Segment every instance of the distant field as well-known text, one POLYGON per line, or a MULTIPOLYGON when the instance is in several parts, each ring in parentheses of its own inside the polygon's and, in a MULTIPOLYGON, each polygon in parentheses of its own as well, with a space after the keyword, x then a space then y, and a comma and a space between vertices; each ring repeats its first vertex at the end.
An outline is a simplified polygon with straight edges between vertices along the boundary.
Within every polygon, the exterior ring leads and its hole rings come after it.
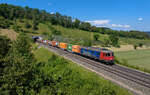
POLYGON ((116 57, 120 59, 121 60, 126 60, 128 64, 135 66, 139 66, 141 68, 145 68, 149 70, 150 70, 150 49, 145 49, 147 50, 139 50, 125 51, 115 52, 116 57))
POLYGON ((143 39, 142 41, 142 39, 138 39, 128 38, 120 38, 120 42, 119 43, 123 45, 132 44, 133 45, 141 43, 147 45, 145 46, 150 46, 150 40, 143 39))
POLYGON ((55 59, 52 58, 53 53, 52 53, 46 49, 42 48, 41 48, 34 51, 35 56, 38 60, 38 62, 44 61, 46 66, 39 68, 45 70, 41 73, 43 73, 43 75, 49 75, 49 74, 56 79, 58 75, 61 79, 62 80, 58 81, 59 82, 54 85, 56 86, 58 91, 65 92, 66 94, 67 95, 133 95, 126 90, 114 84, 109 81, 104 79, 101 77, 100 77, 94 73, 87 70, 82 67, 78 66, 78 65, 64 59, 62 59, 62 57, 57 56, 57 58, 55 59), (50 61, 47 60, 51 59, 50 60, 50 61), (52 72, 54 73, 51 73, 52 72), (70 73, 67 73, 68 72, 70 73))
MULTIPOLYGON (((115 52, 124 51, 132 51, 133 50, 134 52, 135 48, 134 50, 134 45, 129 45, 131 44, 127 45, 120 45, 120 48, 112 47, 106 47, 106 48, 111 50, 115 52)), ((150 46, 143 45, 142 47, 137 47, 137 50, 141 50, 150 49, 150 46)))

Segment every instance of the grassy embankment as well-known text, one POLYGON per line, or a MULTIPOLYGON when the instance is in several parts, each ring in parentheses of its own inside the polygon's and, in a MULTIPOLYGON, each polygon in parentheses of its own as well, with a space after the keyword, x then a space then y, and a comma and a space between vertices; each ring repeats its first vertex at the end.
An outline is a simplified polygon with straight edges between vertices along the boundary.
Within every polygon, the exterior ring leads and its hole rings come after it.
MULTIPOLYGON (((44 66, 40 67, 41 70, 43 70, 43 75, 49 76, 50 75, 51 75, 53 79, 59 79, 59 80, 56 84, 55 82, 54 88, 56 88, 58 92, 60 92, 68 95, 133 95, 126 90, 114 84, 107 80, 105 80, 94 73, 87 70, 82 67, 78 66, 78 65, 71 62, 62 58, 62 57, 57 56, 47 50, 43 48, 40 48, 34 51, 35 56, 38 60, 38 62, 45 62, 44 66)), ((41 90, 41 94, 42 94, 47 91, 45 90, 47 89, 43 89, 41 90)))
POLYGON ((150 73, 150 49, 145 49, 147 50, 139 50, 129 51, 125 51, 115 52, 116 57, 119 59, 119 63, 118 61, 119 64, 134 68, 138 70, 139 70, 150 73))

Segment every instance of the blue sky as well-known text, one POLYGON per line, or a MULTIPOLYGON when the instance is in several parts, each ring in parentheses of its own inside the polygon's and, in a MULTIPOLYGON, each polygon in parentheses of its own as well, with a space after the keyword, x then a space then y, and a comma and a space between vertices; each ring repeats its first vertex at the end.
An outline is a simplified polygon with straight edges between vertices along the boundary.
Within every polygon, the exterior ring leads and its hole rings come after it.
POLYGON ((60 12, 61 14, 70 16, 74 18, 77 18, 83 21, 89 22, 93 25, 100 26, 105 26, 113 29, 122 30, 133 30, 150 31, 150 0, 0 0, 0 3, 5 3, 17 5, 22 6, 28 6, 32 8, 37 8, 46 10, 48 12, 60 12))

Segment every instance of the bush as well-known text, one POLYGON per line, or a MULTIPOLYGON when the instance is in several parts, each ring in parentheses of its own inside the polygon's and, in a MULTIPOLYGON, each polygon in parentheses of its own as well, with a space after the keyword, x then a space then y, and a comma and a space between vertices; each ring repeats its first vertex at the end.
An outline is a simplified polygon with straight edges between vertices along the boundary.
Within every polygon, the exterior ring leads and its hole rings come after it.
POLYGON ((30 26, 29 22, 26 22, 25 24, 25 28, 31 28, 31 24, 30 26))
POLYGON ((119 45, 118 40, 119 42, 119 38, 114 34, 115 35, 110 35, 109 38, 110 42, 111 40, 111 45, 115 46, 116 47, 120 46, 119 45))
POLYGON ((0 58, 6 56, 10 48, 10 43, 11 43, 10 39, 9 39, 5 36, 0 36, 0 58))
POLYGON ((17 25, 13 25, 13 27, 14 31, 19 32, 20 32, 21 28, 21 27, 17 25))
POLYGON ((4 92, 3 90, 4 88, 6 92, 7 91, 8 94, 15 94, 13 95, 20 94, 27 94, 28 92, 28 90, 30 90, 32 86, 32 84, 30 84, 31 80, 34 79, 34 70, 35 70, 34 66, 34 62, 35 62, 33 54, 31 52, 31 46, 29 38, 25 35, 24 34, 20 34, 15 42, 14 41, 10 50, 5 58, 4 63, 5 63, 4 67, 5 66, 1 83, 2 86, 0 90, 0 94, 4 92))
POLYGON ((12 25, 11 21, 0 16, 0 28, 4 28, 5 29, 10 27, 10 25, 12 25))
POLYGON ((135 45, 133 46, 135 50, 137 49, 137 45, 135 45))
POLYGON ((102 45, 104 47, 109 47, 110 45, 110 40, 106 38, 105 38, 102 45))
POLYGON ((94 34, 94 40, 97 41, 98 41, 99 37, 99 34, 94 34))
POLYGON ((139 47, 143 47, 143 43, 139 43, 139 47))
POLYGON ((38 25, 39 23, 37 21, 33 20, 33 25, 32 29, 34 30, 38 30, 38 25))

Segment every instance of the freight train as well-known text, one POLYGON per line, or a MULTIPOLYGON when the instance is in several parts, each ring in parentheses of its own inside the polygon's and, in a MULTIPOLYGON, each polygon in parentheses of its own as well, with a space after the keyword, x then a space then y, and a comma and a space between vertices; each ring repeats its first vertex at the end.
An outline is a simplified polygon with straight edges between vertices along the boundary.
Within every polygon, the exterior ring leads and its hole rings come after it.
POLYGON ((40 37, 34 37, 33 39, 38 42, 48 45, 55 47, 60 48, 66 51, 77 54, 90 58, 97 60, 101 62, 109 65, 113 65, 114 63, 114 53, 110 50, 103 48, 87 47, 83 47, 79 45, 75 45, 61 42, 55 41, 42 40, 40 37))

